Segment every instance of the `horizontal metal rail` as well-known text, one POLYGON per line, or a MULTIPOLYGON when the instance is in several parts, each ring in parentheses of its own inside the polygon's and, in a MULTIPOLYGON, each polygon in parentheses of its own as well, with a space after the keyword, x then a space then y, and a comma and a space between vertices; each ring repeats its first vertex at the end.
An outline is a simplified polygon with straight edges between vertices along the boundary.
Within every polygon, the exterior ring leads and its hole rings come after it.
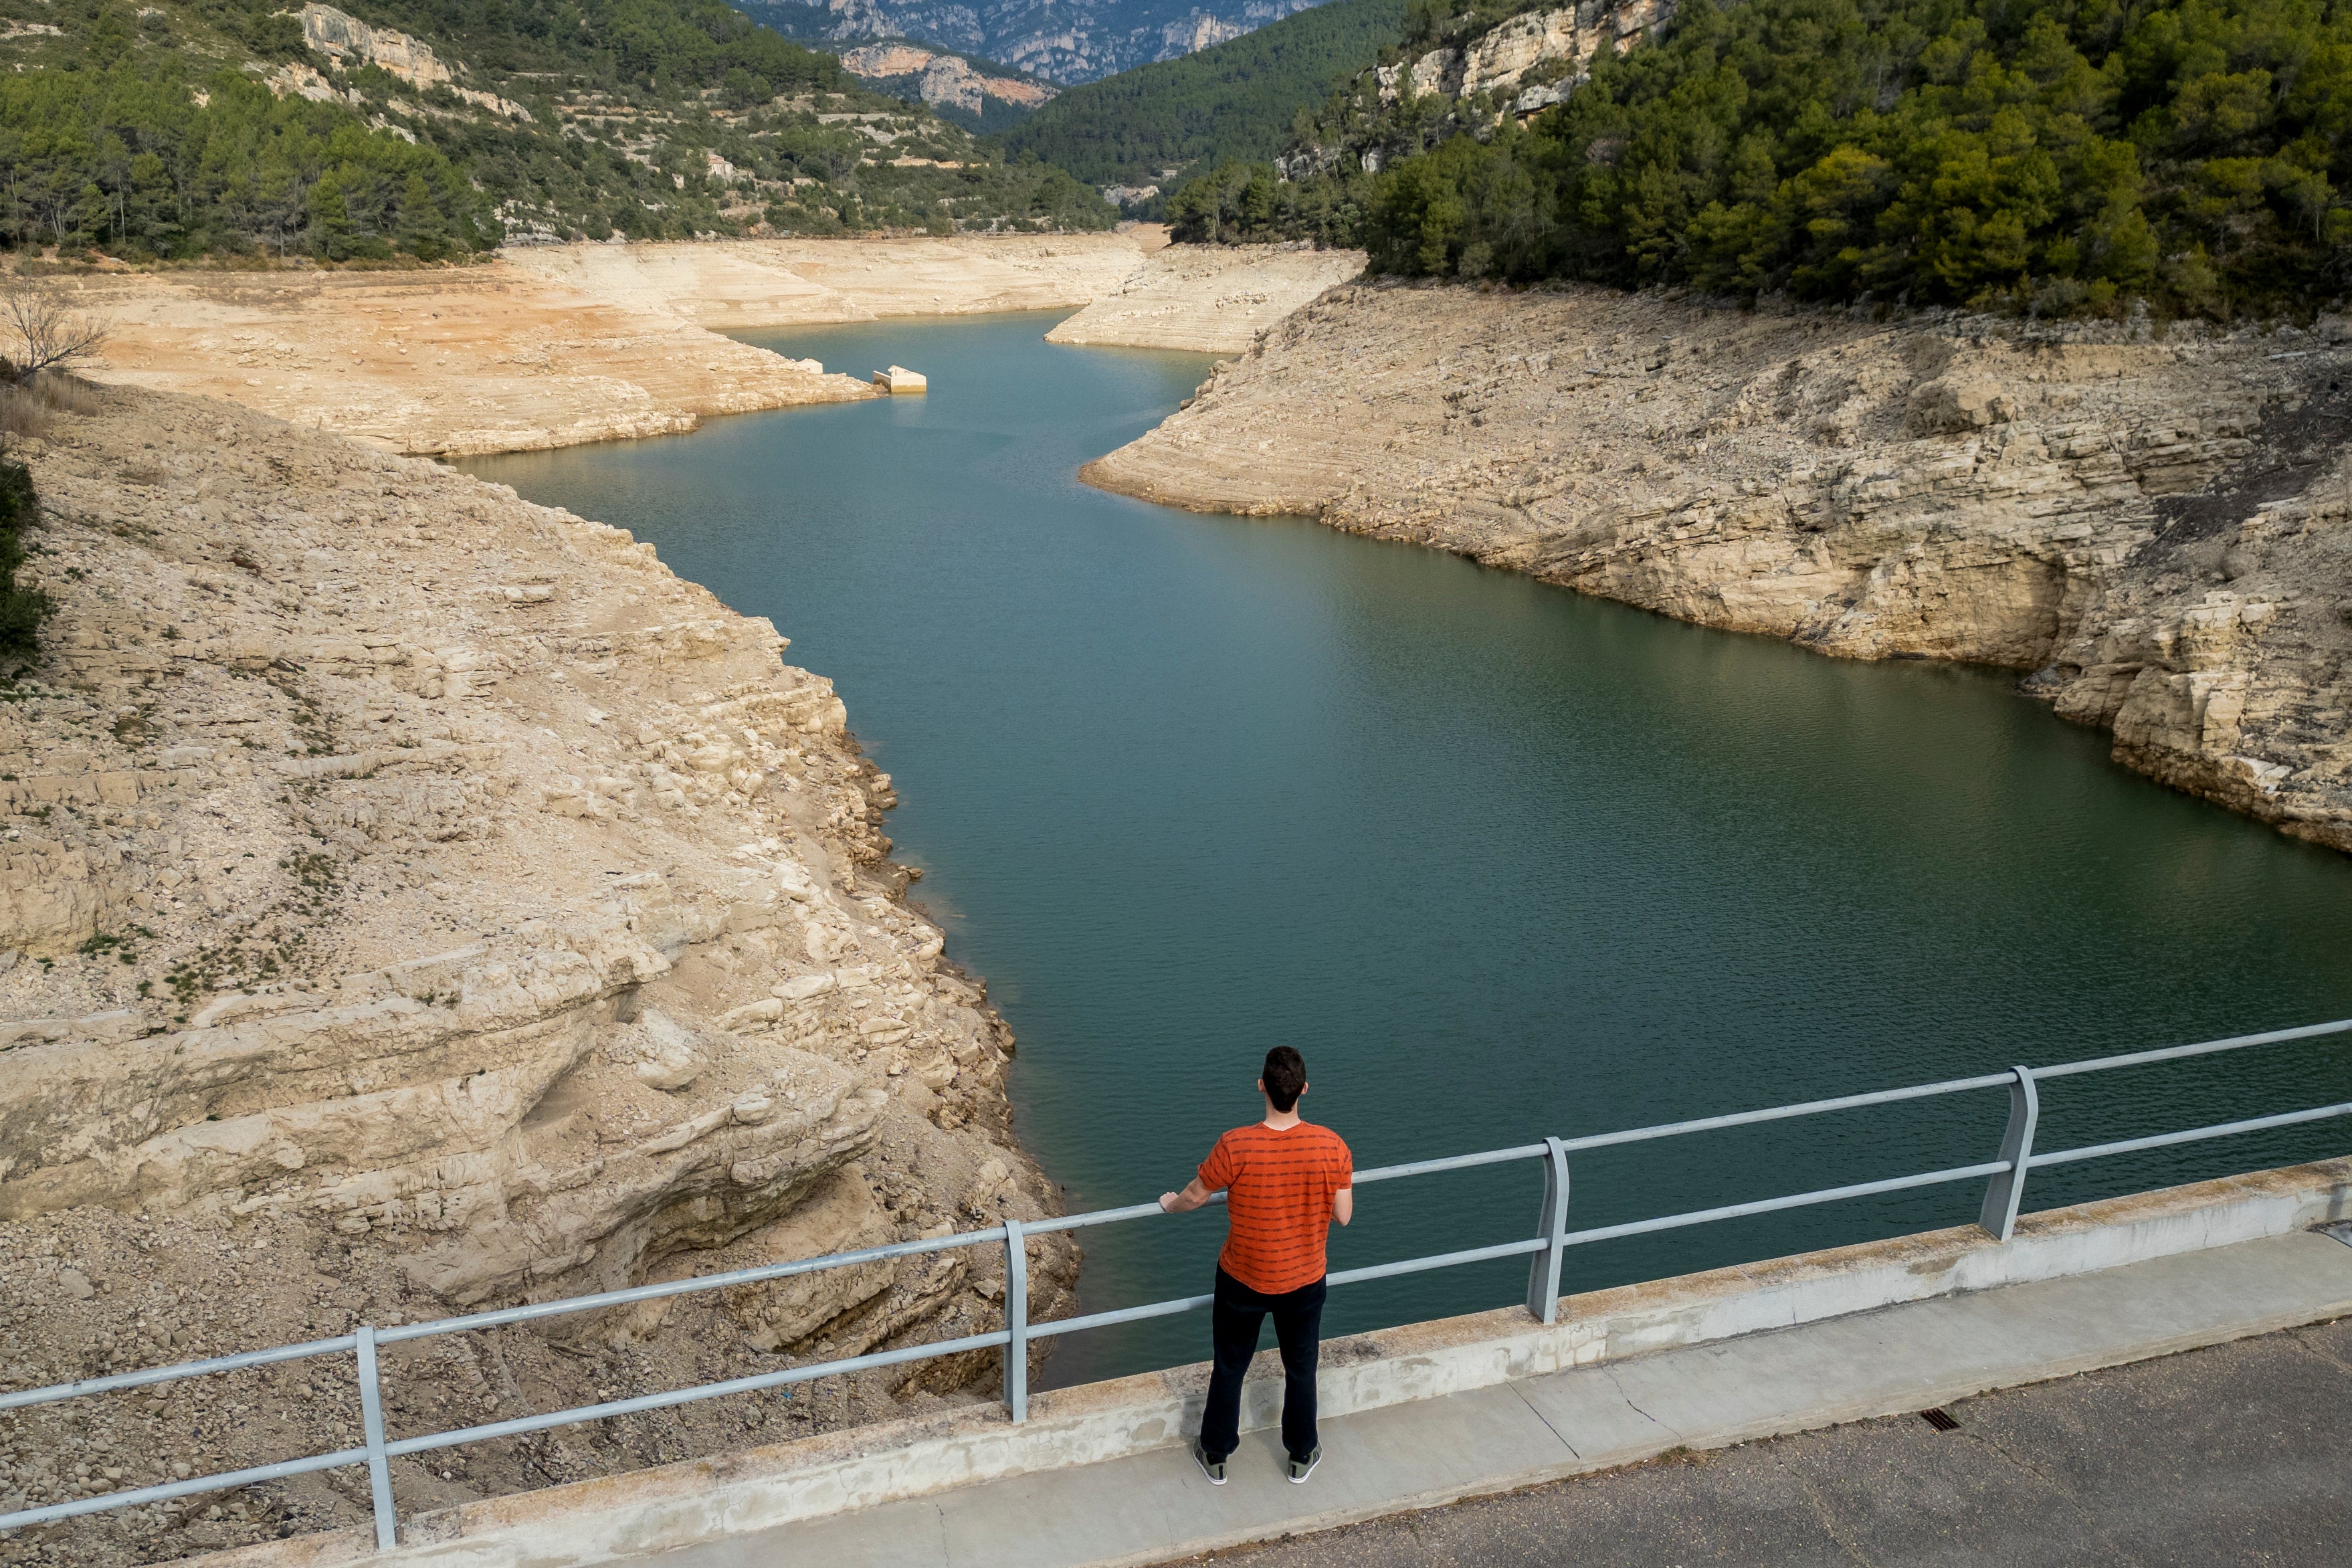
MULTIPOLYGON (((1024 1233, 1032 1236, 1049 1233, 1065 1232, 1164 1214, 1157 1201, 1073 1215, 1060 1216, 1023 1223, 1024 1233)), ((1221 1192, 1213 1195, 1212 1201, 1220 1204, 1225 1202, 1225 1194, 1221 1192)))
POLYGON ((1562 1144, 1570 1152, 1754 1124, 2004 1086, 2011 1075, 2001 1073, 1901 1089, 1878 1091, 1564 1140, 1562 1144))
POLYGON ((1214 1300, 1213 1295, 1205 1294, 1035 1324, 1029 1331, 1032 1338, 1052 1337, 1095 1328, 1136 1321, 1192 1310, 1210 1306, 1214 1300))
POLYGON ((116 1491, 0 1516, 0 1527, 10 1528, 52 1521, 95 1512, 175 1500, 182 1497, 227 1490, 260 1482, 367 1462, 368 1450, 355 1447, 129 1490, 116 1491))
POLYGON ((1592 1228, 1570 1234, 1563 1239, 1567 1245, 1580 1245, 1701 1225, 1709 1223, 1997 1174, 2011 1170, 2011 1162, 1997 1161, 1959 1168, 1858 1184, 1592 1228))
POLYGON ((2028 1163, 2029 1169, 2040 1168, 2310 1122, 2352 1114, 2352 1101, 2330 1106, 2058 1152, 2034 1155, 2028 1163))
POLYGON ((378 1343, 390 1343, 456 1332, 481 1331, 544 1318, 782 1279, 803 1274, 971 1246, 1003 1242, 1006 1233, 1002 1226, 892 1244, 857 1251, 681 1279, 413 1324, 387 1326, 377 1331, 378 1343))
MULTIPOLYGON (((2352 1101, 2047 1152, 2032 1152, 2040 1081, 2352 1032, 2351 1019, 2123 1055, 1898 1088, 1363 1170, 1353 1176, 1358 1185, 1533 1160, 1545 1162, 1545 1235, 1328 1274, 1334 1287, 1519 1257, 1532 1258, 1528 1308, 1548 1323, 1556 1312, 1559 1257, 1566 1247, 1932 1186, 1990 1178, 1980 1224, 2006 1241, 2027 1173, 2048 1167, 2351 1116, 2352 1101), (2005 1087, 2011 1097, 2000 1159, 1571 1231, 1566 1229, 1568 1154, 1592 1150, 2005 1087)), ((969 1352, 1006 1350, 1006 1399, 1017 1420, 1026 1407, 1026 1342, 1195 1310, 1212 1304, 1212 1295, 1188 1296, 1032 1325, 1019 1292, 1007 1289, 1008 1324, 1000 1330, 501 1421, 394 1439, 383 1431, 374 1378, 376 1347, 976 1246, 1005 1246, 1008 1282, 1025 1279, 1028 1238, 1159 1216, 1160 1205, 1150 1203, 927 1237, 849 1252, 418 1322, 362 1327, 352 1334, 0 1394, 2 1411, 329 1355, 355 1354, 361 1370, 367 1446, 0 1513, 0 1531, 360 1464, 374 1472, 378 1545, 390 1548, 396 1534, 385 1466, 389 1459, 969 1352)))
POLYGON ((386 1442, 387 1458, 521 1435, 558 1426, 671 1407, 707 1399, 784 1386, 822 1377, 1006 1345, 1010 1331, 1002 1330, 941 1342, 933 1342, 803 1367, 793 1368, 535 1415, 386 1442))
POLYGON ((1352 1179, 1357 1185, 1426 1174, 1445 1173, 1545 1156, 1549 1148, 1544 1142, 1496 1151, 1435 1159, 1356 1172, 1352 1179))
POLYGON ((1343 1270, 1328 1276, 1328 1283, 1335 1285, 1360 1282, 1545 1251, 1551 1243, 1545 1237, 1444 1254, 1343 1270))
POLYGON ((216 1358, 79 1381, 74 1383, 0 1394, 0 1410, 52 1402, 60 1399, 130 1389, 162 1383, 288 1362, 317 1355, 351 1352, 356 1347, 355 1334, 331 1339, 238 1353, 216 1358))
POLYGON ((2097 1071, 2112 1070, 2180 1059, 2215 1053, 2352 1032, 2352 1018, 2100 1058, 2093 1058, 2033 1069, 2037 1080, 2097 1071))

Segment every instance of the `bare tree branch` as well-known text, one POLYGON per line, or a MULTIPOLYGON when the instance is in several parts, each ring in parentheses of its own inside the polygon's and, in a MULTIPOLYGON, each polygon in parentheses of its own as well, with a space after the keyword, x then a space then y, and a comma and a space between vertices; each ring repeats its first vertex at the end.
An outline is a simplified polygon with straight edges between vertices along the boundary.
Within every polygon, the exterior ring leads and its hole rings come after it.
POLYGON ((0 338, 11 340, 5 351, 6 372, 17 384, 27 384, 42 370, 66 370, 95 355, 108 336, 105 323, 97 318, 69 309, 49 296, 12 280, 0 287, 0 338))

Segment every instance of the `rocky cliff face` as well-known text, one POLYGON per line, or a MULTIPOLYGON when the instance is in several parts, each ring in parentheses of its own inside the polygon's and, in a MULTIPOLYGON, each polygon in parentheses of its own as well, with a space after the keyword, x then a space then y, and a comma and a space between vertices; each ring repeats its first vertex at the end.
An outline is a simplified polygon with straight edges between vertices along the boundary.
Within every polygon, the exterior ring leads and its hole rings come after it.
MULTIPOLYGON (((309 50, 345 69, 373 65, 417 90, 446 86, 461 100, 511 121, 534 121, 530 110, 511 100, 460 84, 451 68, 424 41, 390 28, 373 28, 336 8, 315 3, 304 5, 297 16, 309 50)), ((319 97, 318 88, 333 97, 335 89, 313 67, 288 67, 287 81, 302 79, 301 96, 319 97)), ((271 82, 281 98, 289 89, 273 75, 271 82)))
MULTIPOLYGON (((20 1385, 342 1331, 353 1321, 429 1315, 852 1247, 1047 1207, 1047 1185, 1013 1144, 1003 1086, 1012 1039, 885 860, 889 782, 860 757, 829 683, 779 661, 783 638, 673 575, 625 532, 520 501, 508 489, 216 405, 118 389, 26 448, 48 513, 26 574, 59 600, 38 665, 5 674, 0 777, 0 1376, 20 1385)), ((998 1261, 964 1256, 824 1275, 556 1328, 439 1343, 389 1373, 395 1420, 415 1430, 747 1370, 993 1321, 998 1261)), ((320 1362, 134 1401, 99 1401, 0 1420, 0 1507, 272 1458, 302 1439, 333 1447, 353 1417, 348 1371, 320 1362)), ((399 1475, 408 1509, 744 1443, 747 1426, 788 1435, 954 1393, 986 1367, 973 1359, 746 1408, 724 1405, 473 1451, 399 1475)), ((14 1553, 77 1563, 152 1557, 360 1517, 351 1483, 331 1477, 58 1531, 14 1553)), ((1076 1254, 1060 1244, 1038 1255, 1047 1302, 1066 1299, 1076 1254)))
POLYGON ((990 99, 1023 110, 1034 110, 1056 96, 1055 89, 1036 80, 982 71, 958 56, 935 52, 902 43, 882 43, 847 50, 841 55, 843 67, 879 91, 910 91, 935 109, 951 108, 971 115, 982 115, 990 99))
POLYGON ((1415 541, 1706 625, 1781 637, 1849 658, 1927 657, 1992 663, 2031 672, 2025 687, 2071 718, 2113 728, 2119 761, 2314 840, 2352 850, 2352 353, 2340 329, 2223 335, 2124 330, 2029 332, 1971 322, 1881 324, 1858 315, 1722 310, 1588 288, 1530 295, 1360 285, 1328 294, 1214 374, 1192 406, 1087 470, 1103 486, 1203 510, 1305 513, 1354 531, 1415 541))
POLYGON ((1369 174, 1432 148, 1456 132, 1486 135, 1507 115, 1526 120, 1562 101, 1590 76, 1591 62, 1604 48, 1622 54, 1664 28, 1676 15, 1676 0, 1581 0, 1580 4, 1554 7, 1533 4, 1501 17, 1473 8, 1439 22, 1433 46, 1358 74, 1323 110, 1322 122, 1300 133, 1275 163, 1285 179, 1309 178, 1345 164, 1369 174))
POLYGON ((1369 73, 1380 104, 1395 104, 1408 89, 1416 96, 1436 95, 1459 100, 1496 93, 1517 114, 1529 115, 1559 101, 1590 74, 1591 60, 1605 47, 1622 54, 1643 37, 1660 30, 1675 14, 1675 0, 1586 0, 1581 5, 1524 11, 1459 44, 1442 47, 1369 73))

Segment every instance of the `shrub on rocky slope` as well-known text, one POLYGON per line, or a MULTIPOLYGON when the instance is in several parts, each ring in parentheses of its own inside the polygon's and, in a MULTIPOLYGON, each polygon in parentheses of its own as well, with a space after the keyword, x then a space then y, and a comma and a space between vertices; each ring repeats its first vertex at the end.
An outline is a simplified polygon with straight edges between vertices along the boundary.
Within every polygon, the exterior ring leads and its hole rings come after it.
POLYGON ((21 463, 0 458, 0 657, 32 655, 36 648, 37 628, 50 607, 47 595, 37 588, 18 586, 15 575, 26 556, 21 534, 33 520, 37 503, 29 472, 21 463))

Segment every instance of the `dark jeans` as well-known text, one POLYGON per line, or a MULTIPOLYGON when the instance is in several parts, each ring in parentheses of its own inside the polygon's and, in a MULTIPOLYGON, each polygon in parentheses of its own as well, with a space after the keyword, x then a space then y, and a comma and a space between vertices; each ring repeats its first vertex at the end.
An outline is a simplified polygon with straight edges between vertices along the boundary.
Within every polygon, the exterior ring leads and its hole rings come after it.
POLYGON ((1265 1295, 1249 1289, 1220 1268, 1216 1270, 1213 1314, 1213 1363, 1201 1436, 1202 1448, 1213 1458, 1230 1455, 1238 1445, 1239 1404, 1244 1373, 1257 1348, 1264 1319, 1271 1313, 1286 1375, 1281 1432, 1285 1448, 1292 1458, 1304 1458, 1317 1447, 1316 1379, 1319 1345, 1319 1323, 1328 1287, 1323 1279, 1284 1295, 1265 1295))

